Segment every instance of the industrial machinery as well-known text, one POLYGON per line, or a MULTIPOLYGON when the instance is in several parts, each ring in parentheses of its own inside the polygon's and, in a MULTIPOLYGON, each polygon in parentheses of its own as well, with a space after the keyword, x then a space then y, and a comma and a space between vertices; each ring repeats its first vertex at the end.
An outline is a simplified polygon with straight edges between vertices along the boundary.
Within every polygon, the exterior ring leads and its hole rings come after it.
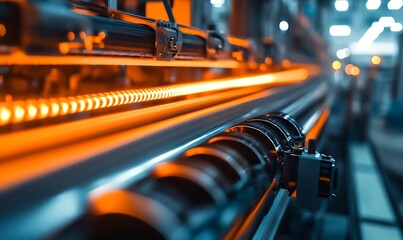
MULTIPOLYGON (((333 157, 318 152, 316 144, 329 116, 328 102, 334 97, 328 90, 330 85, 318 60, 297 62, 281 52, 281 44, 266 36, 262 39, 236 37, 213 30, 205 30, 177 23, 172 12, 181 1, 122 1, 74 0, 52 1, 33 0, 29 1, 0 1, 0 205, 0 239, 253 239, 268 239, 274 237, 290 198, 295 198, 300 208, 315 212, 321 199, 333 199, 337 186, 338 171, 333 157), (168 19, 164 20, 147 17, 145 13, 156 9, 157 4, 168 19)), ((185 1, 182 6, 192 6, 192 1, 185 1)))

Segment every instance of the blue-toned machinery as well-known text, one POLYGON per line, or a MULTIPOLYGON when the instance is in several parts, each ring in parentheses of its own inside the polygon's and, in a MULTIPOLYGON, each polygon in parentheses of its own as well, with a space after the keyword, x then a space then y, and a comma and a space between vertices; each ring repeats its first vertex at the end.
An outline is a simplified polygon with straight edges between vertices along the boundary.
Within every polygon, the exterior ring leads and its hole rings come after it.
MULTIPOLYGON (((280 9, 283 3, 279 1, 232 1, 231 36, 215 30, 211 23, 207 31, 199 20, 207 16, 194 8, 211 8, 211 4, 194 1, 162 1, 35 0, 31 1, 0 1, 0 147, 0 239, 270 239, 275 236, 290 199, 294 198, 299 208, 314 212, 323 200, 334 198, 338 180, 336 162, 331 156, 320 153, 317 142, 327 141, 323 134, 329 114, 329 104, 334 98, 322 64, 322 48, 313 49, 309 43, 316 38, 308 30, 304 39, 298 38, 298 31, 304 31, 302 24, 287 44, 263 31, 263 10, 267 8, 280 9), (192 10, 191 21, 197 28, 175 22, 175 5, 181 11, 192 10), (157 4, 166 16, 165 20, 151 18, 148 14, 155 14, 157 4), (250 13, 262 7, 255 15, 250 13)), ((297 27, 301 22, 296 15, 284 10, 285 15, 295 18, 297 27)))

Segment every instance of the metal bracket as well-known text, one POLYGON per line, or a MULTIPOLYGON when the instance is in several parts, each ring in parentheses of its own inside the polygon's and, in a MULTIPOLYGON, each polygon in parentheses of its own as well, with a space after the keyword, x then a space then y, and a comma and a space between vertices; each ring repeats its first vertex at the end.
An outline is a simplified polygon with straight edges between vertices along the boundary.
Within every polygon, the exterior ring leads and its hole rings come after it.
POLYGON ((223 55, 223 53, 228 52, 228 47, 229 45, 225 35, 215 31, 209 31, 208 34, 206 48, 207 57, 213 59, 217 58, 219 55, 223 55))
POLYGON ((180 53, 182 46, 182 34, 179 29, 176 23, 170 22, 166 22, 160 20, 156 22, 156 30, 155 28, 156 34, 156 56, 157 60, 170 60, 174 59, 177 54, 180 53))
POLYGON ((294 148, 289 151, 284 152, 284 163, 283 174, 284 178, 282 182, 282 187, 287 188, 292 196, 296 196, 297 202, 300 207, 310 210, 314 210, 318 207, 319 198, 325 198, 330 199, 335 196, 335 189, 337 188, 338 176, 338 170, 335 166, 335 161, 330 155, 321 154, 316 151, 316 141, 312 139, 309 142, 308 149, 302 148, 294 148))

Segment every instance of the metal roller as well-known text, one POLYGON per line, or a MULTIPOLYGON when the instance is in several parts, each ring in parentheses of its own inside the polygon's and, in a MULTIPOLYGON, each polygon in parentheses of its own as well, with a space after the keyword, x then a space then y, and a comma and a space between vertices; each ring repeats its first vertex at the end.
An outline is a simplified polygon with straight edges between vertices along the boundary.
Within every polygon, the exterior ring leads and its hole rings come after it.
POLYGON ((228 200, 228 190, 222 186, 227 186, 230 184, 220 174, 219 170, 210 164, 198 164, 199 168, 188 164, 183 164, 183 162, 170 162, 157 165, 152 173, 152 177, 158 181, 164 181, 175 185, 179 188, 183 187, 186 188, 194 188, 199 190, 194 193, 196 197, 204 199, 209 202, 214 204, 217 206, 223 206, 228 200))
POLYGON ((187 229, 194 235, 196 235, 204 231, 208 230, 204 223, 211 222, 217 217, 218 209, 214 202, 207 192, 201 187, 194 184, 193 185, 177 179, 169 178, 162 178, 155 180, 149 178, 136 186, 132 187, 131 190, 155 200, 164 205, 169 207, 181 220, 185 224, 187 229))
POLYGON ((190 239, 191 235, 177 214, 167 206, 151 198, 138 194, 123 190, 116 190, 93 198, 90 205, 90 214, 92 217, 90 238, 95 239, 190 239))
POLYGON ((282 113, 277 113, 273 114, 267 114, 266 117, 267 117, 287 131, 290 135, 292 139, 292 140, 297 147, 304 147, 305 141, 305 132, 298 122, 292 117, 289 115, 282 113))
POLYGON ((226 130, 228 132, 237 132, 246 133, 252 136, 257 139, 264 148, 266 148, 269 153, 269 157, 265 159, 268 161, 267 170, 270 175, 270 178, 273 178, 278 169, 279 163, 279 157, 278 153, 281 148, 281 145, 274 132, 261 123, 245 122, 238 125, 232 127, 226 130))
POLYGON ((240 187, 245 184, 250 180, 251 176, 251 166, 247 160, 240 154, 236 151, 226 146, 219 143, 211 143, 192 148, 185 152, 183 156, 189 160, 187 161, 192 161, 194 157, 210 163, 222 171, 222 175, 227 176, 231 183, 240 187))
POLYGON ((292 139, 290 134, 286 129, 271 118, 266 116, 259 116, 248 121, 252 122, 256 122, 261 123, 272 130, 277 135, 277 139, 278 139, 281 145, 282 149, 287 149, 294 145, 292 142, 292 139))
POLYGON ((249 163, 251 166, 252 171, 251 171, 257 194, 264 190, 267 186, 269 182, 269 177, 266 171, 268 161, 265 159, 269 157, 269 152, 264 148, 261 145, 258 141, 251 136, 245 133, 233 132, 224 132, 210 139, 207 143, 218 143, 232 148, 239 152, 249 163))

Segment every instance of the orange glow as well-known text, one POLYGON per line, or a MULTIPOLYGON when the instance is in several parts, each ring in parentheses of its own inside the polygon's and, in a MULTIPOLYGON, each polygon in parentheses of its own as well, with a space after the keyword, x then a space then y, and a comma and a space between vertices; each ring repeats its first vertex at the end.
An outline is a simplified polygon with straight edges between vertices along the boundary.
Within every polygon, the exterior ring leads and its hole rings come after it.
POLYGON ((98 36, 102 39, 105 39, 106 37, 106 33, 104 32, 99 32, 98 36))
POLYGON ((75 39, 75 35, 73 31, 72 33, 71 31, 69 32, 68 33, 67 37, 69 41, 73 41, 75 39))
POLYGON ((243 59, 243 55, 241 51, 236 51, 232 52, 232 57, 238 61, 242 61, 243 59))
POLYGON ((345 69, 345 73, 349 75, 352 75, 352 68, 355 66, 351 64, 347 64, 349 65, 346 65, 345 69))
MULTIPOLYGON (((182 25, 178 25, 180 31, 181 29, 182 33, 184 33, 199 36, 203 38, 207 38, 208 36, 207 32, 203 31, 199 29, 188 26, 182 25)), ((142 24, 144 24, 143 22, 142 24)))
POLYGON ((268 65, 271 65, 273 61, 272 60, 270 57, 266 57, 265 59, 265 63, 268 65))
POLYGON ((307 146, 309 141, 309 139, 317 139, 322 130, 330 115, 330 110, 327 108, 325 108, 322 114, 313 126, 306 136, 306 141, 305 146, 307 146))
POLYGON ((290 68, 291 66, 291 61, 287 59, 286 59, 282 61, 282 66, 286 69, 290 68))
MULTIPOLYGON (((188 61, 184 60, 166 61, 158 61, 154 58, 137 58, 119 57, 97 56, 92 56, 88 55, 80 56, 71 55, 63 56, 50 56, 26 55, 25 53, 16 51, 11 54, 0 55, 0 65, 86 65, 90 64, 99 65, 122 65, 122 64, 130 66, 158 66, 181 67, 196 67, 219 68, 239 68, 241 64, 234 60, 222 60, 218 61, 212 60, 194 60, 188 61)), ((82 46, 82 44, 77 42, 62 42, 64 43, 59 43, 59 50, 63 53, 60 47, 61 44, 66 44, 69 49, 76 49, 82 46)), ((101 48, 105 46, 102 42, 97 45, 101 48)), ((66 49, 63 45, 61 48, 66 49)))
POLYGON ((60 107, 59 103, 55 101, 51 101, 50 106, 50 111, 49 116, 52 117, 56 116, 58 115, 60 111, 60 107))
POLYGON ((134 142, 145 137, 173 128, 179 124, 187 122, 191 119, 197 119, 206 115, 206 111, 202 110, 193 112, 195 106, 199 106, 208 103, 208 106, 217 106, 213 109, 224 109, 233 108, 241 104, 272 94, 272 91, 256 92, 256 88, 247 88, 245 89, 235 89, 223 94, 212 94, 201 97, 159 106, 103 116, 67 123, 11 133, 0 137, 0 145, 2 149, 0 156, 0 190, 9 189, 20 184, 73 165, 85 161, 89 158, 122 146, 130 142, 134 142), (189 108, 193 109, 191 113, 173 117, 167 117, 181 109, 189 108), (130 129, 116 133, 116 127, 129 126, 130 123, 130 129), (79 129, 73 135, 70 129, 79 129), (151 125, 149 119, 153 119, 151 125), (89 139, 83 142, 82 139, 89 139), (134 119, 136 124, 132 124, 134 119))
POLYGON ((49 113, 50 106, 48 105, 48 101, 43 101, 39 103, 39 114, 38 118, 41 119, 48 117, 49 113))
POLYGON ((382 60, 381 57, 377 56, 373 56, 371 59, 372 64, 377 65, 379 65, 380 64, 382 60))
POLYGON ((24 120, 25 114, 25 110, 23 106, 19 103, 17 102, 13 107, 13 112, 12 110, 13 115, 11 121, 15 123, 22 122, 24 120))
POLYGON ((342 65, 340 61, 335 60, 334 62, 333 60, 332 66, 333 70, 337 71, 341 69, 342 65))
POLYGON ((267 71, 268 67, 267 65, 262 63, 261 65, 260 63, 259 69, 262 71, 267 71))
POLYGON ((4 125, 10 122, 12 114, 9 108, 8 108, 4 106, 0 105, 0 125, 4 125))
POLYGON ((135 202, 144 206, 148 206, 152 205, 151 200, 146 198, 146 197, 121 190, 114 190, 116 191, 111 191, 104 194, 98 196, 96 195, 91 196, 91 209, 96 215, 100 215, 114 213, 118 213, 127 215, 132 216, 137 216, 143 213, 134 207, 133 202, 135 202))
POLYGON ((86 32, 82 31, 79 33, 80 38, 84 40, 85 39, 87 35, 86 36, 86 32))
POLYGON ((38 111, 37 107, 33 104, 32 103, 28 103, 27 106, 27 121, 34 120, 36 118, 38 111))
POLYGON ((68 53, 70 49, 68 44, 66 43, 59 43, 59 50, 61 54, 66 54, 68 53))
POLYGON ((249 48, 250 46, 250 44, 248 40, 247 39, 243 39, 230 36, 227 36, 228 41, 230 44, 240 46, 245 48, 249 48))
POLYGON ((7 31, 6 27, 5 26, 5 25, 0 23, 0 37, 2 37, 6 35, 7 31))
POLYGON ((304 68, 297 68, 297 69, 265 74, 233 78, 204 82, 189 83, 160 87, 128 90, 122 91, 102 93, 64 98, 59 98, 32 100, 14 102, 0 103, 1 120, 0 125, 5 125, 11 123, 16 123, 57 116, 68 113, 73 114, 86 111, 92 111, 101 108, 105 108, 141 102, 151 101, 183 96, 214 91, 229 90, 229 89, 263 85, 272 86, 282 84, 290 84, 302 81, 308 78, 309 74, 308 70, 304 68), (37 112, 32 109, 37 107, 37 112), (24 116, 28 111, 28 117, 24 116))
POLYGON ((353 66, 351 69, 351 75, 354 76, 358 76, 360 73, 360 68, 356 66, 353 66))

